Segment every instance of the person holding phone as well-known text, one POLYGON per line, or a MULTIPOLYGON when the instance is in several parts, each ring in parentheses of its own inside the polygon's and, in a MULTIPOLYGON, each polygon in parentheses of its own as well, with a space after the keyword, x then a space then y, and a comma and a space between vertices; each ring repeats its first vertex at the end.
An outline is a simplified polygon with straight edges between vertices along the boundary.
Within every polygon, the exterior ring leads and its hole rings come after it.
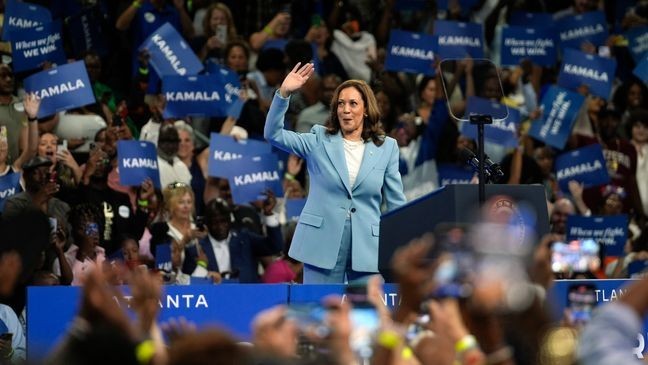
POLYGON ((202 24, 204 36, 195 37, 193 41, 193 47, 201 61, 211 58, 219 60, 223 57, 222 52, 229 41, 237 40, 239 38, 232 14, 228 6, 221 2, 217 2, 210 5, 207 9, 202 24))
POLYGON ((21 325, 15 313, 12 308, 4 304, 0 304, 0 360, 1 363, 11 363, 24 361, 26 358, 26 339, 21 325))
POLYGON ((305 263, 304 268, 304 283, 342 283, 346 280, 350 281, 361 280, 378 271, 378 245, 381 204, 385 200, 389 211, 406 203, 399 171, 399 150, 395 140, 386 136, 380 122, 380 115, 374 93, 363 80, 349 80, 343 83, 335 90, 330 107, 330 117, 326 126, 315 125, 310 133, 301 134, 283 129, 284 116, 288 108, 291 94, 301 88, 314 72, 313 63, 302 65, 298 63, 286 77, 274 97, 266 122, 264 136, 273 145, 306 160, 310 181, 310 191, 294 235, 289 255, 305 263))

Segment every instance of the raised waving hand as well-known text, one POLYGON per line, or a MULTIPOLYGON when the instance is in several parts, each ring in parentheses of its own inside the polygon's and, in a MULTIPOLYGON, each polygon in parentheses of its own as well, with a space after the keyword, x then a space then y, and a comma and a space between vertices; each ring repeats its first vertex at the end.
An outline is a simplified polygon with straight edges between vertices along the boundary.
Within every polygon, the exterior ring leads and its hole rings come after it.
POLYGON ((297 63, 289 74, 285 78, 279 90, 282 97, 288 97, 292 92, 297 90, 303 86, 309 78, 314 72, 314 66, 312 63, 308 63, 302 66, 301 63, 297 63))

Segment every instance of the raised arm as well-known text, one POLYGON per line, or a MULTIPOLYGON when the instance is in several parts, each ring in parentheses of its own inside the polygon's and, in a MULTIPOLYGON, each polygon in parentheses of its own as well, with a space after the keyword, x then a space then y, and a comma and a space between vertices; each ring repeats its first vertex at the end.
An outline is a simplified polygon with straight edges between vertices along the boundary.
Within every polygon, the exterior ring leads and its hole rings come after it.
POLYGON ((19 171, 21 170, 23 164, 31 158, 36 155, 39 141, 38 128, 38 122, 37 115, 40 104, 40 99, 34 94, 32 93, 25 96, 23 103, 25 108, 25 112, 28 118, 28 140, 26 148, 23 149, 19 157, 14 161, 13 166, 14 170, 19 171))

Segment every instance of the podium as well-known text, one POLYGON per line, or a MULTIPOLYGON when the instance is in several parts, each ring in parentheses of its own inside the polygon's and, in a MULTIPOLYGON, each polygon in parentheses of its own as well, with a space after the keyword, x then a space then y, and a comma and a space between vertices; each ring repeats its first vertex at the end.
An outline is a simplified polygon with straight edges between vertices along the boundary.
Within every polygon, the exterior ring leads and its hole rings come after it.
MULTIPOLYGON (((390 265, 391 257, 397 249, 428 232, 433 232, 438 223, 457 223, 468 224, 477 222, 479 213, 478 186, 474 185, 448 185, 434 191, 382 216, 380 226, 378 269, 387 282, 393 282, 390 265)), ((549 232, 549 221, 544 187, 540 185, 486 185, 486 204, 491 203, 491 198, 498 196, 503 197, 493 202, 495 204, 518 207, 522 204, 534 211, 536 216, 536 233, 538 238, 549 232)), ((498 208, 494 206, 485 208, 498 208)))

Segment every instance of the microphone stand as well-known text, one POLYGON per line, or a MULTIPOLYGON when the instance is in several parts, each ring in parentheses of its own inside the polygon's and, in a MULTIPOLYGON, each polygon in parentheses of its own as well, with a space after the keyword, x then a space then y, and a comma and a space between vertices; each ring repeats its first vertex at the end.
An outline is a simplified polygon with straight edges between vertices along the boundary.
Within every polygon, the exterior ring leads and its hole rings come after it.
POLYGON ((482 206, 485 202, 485 186, 486 182, 485 169, 484 137, 484 125, 488 124, 492 124, 492 116, 488 115, 480 114, 473 114, 469 116, 470 120, 470 124, 477 125, 478 133, 478 157, 479 163, 478 174, 479 184, 478 182, 479 200, 479 205, 482 206))

